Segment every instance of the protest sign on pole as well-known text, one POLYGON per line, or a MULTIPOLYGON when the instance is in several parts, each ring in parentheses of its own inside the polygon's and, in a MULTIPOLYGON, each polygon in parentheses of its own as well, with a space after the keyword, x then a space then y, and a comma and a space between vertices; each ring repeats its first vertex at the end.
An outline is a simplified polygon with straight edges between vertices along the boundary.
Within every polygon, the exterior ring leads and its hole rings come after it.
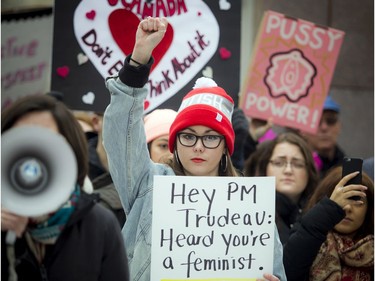
POLYGON ((263 17, 258 33, 246 80, 241 90, 240 105, 246 115, 254 118, 266 120, 272 116, 274 124, 297 129, 315 134, 319 123, 325 98, 327 96, 339 53, 344 37, 344 32, 300 19, 293 18, 273 11, 266 11, 263 17))
POLYGON ((194 280, 239 280, 248 281, 263 277, 263 273, 273 273, 273 258, 275 221, 275 177, 196 177, 156 176, 154 182, 151 265, 151 281, 194 280))

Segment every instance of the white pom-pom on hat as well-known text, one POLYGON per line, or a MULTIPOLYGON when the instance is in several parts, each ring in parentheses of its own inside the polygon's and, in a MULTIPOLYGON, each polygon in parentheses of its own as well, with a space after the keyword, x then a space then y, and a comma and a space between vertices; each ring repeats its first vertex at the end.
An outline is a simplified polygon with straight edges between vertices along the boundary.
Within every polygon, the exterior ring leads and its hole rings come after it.
POLYGON ((205 77, 201 77, 197 79, 193 88, 193 89, 202 88, 212 87, 216 87, 218 86, 214 80, 210 78, 205 77))

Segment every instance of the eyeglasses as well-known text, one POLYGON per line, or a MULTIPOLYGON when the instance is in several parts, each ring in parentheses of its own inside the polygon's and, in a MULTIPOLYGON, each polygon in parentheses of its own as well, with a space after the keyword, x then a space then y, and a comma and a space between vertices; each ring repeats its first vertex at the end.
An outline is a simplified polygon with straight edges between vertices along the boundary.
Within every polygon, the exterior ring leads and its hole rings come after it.
POLYGON ((189 133, 179 133, 177 134, 180 144, 186 147, 191 147, 195 146, 199 138, 201 140, 204 147, 210 149, 214 149, 218 147, 223 139, 224 139, 224 136, 220 135, 207 135, 199 136, 189 133))
POLYGON ((305 161, 296 159, 294 159, 290 162, 289 163, 286 159, 280 158, 281 159, 270 160, 269 163, 276 168, 280 169, 284 169, 289 164, 293 169, 300 170, 304 169, 306 166, 306 165, 305 161))
POLYGON ((331 116, 333 117, 326 117, 321 119, 320 122, 320 126, 323 122, 325 123, 329 126, 332 126, 336 124, 338 120, 338 119, 339 118, 335 117, 331 116))

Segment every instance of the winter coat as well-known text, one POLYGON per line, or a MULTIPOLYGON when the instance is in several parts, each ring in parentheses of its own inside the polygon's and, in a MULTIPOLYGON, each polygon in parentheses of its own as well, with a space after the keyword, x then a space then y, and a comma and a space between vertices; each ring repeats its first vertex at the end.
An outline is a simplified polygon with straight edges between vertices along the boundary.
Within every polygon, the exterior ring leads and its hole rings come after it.
POLYGON ((338 204, 326 197, 320 201, 311 209, 306 214, 302 216, 301 221, 294 226, 293 231, 284 247, 284 265, 288 280, 289 281, 303 281, 309 279, 309 271, 320 249, 321 245, 325 242, 328 232, 345 217, 345 212, 338 204))
POLYGON ((126 220, 125 212, 124 211, 117 191, 113 183, 110 173, 106 172, 94 179, 92 182, 94 188, 93 192, 99 195, 100 198, 99 203, 103 206, 111 210, 115 215, 118 220, 120 227, 122 228, 126 220))
POLYGON ((293 203, 289 198, 280 192, 276 192, 276 223, 281 241, 283 245, 286 243, 290 235, 293 226, 300 217, 305 200, 301 199, 297 204, 293 203))
MULTIPOLYGON (((55 244, 46 246, 46 253, 44 258, 42 264, 38 264, 37 260, 31 251, 26 241, 25 236, 16 240, 14 247, 16 270, 19 281, 35 281, 39 280, 60 281, 100 281, 108 281, 129 280, 128 273, 127 259, 119 225, 114 215, 110 211, 96 203, 96 197, 82 192, 78 204, 57 240, 55 244)), ((9 264, 7 252, 7 247, 5 243, 6 232, 2 232, 2 267, 1 272, 2 280, 8 280, 8 276, 9 272, 8 268, 9 264)))

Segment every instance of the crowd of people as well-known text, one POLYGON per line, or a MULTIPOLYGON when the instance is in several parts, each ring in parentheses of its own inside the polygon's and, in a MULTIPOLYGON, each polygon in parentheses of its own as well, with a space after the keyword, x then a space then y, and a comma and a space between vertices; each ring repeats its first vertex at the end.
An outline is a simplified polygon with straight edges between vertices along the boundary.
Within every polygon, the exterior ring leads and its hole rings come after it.
POLYGON ((21 98, 2 112, 2 133, 20 126, 41 126, 63 136, 73 149, 78 166, 74 189, 70 197, 53 212, 36 217, 25 217, 1 207, 2 246, 2 279, 7 280, 118 280, 149 281, 151 277, 151 248, 152 200, 155 175, 234 177, 275 176, 276 203, 273 258, 273 270, 258 277, 270 281, 333 281, 340 280, 361 281, 374 280, 374 174, 373 156, 364 161, 361 183, 347 184, 358 172, 342 176, 342 165, 345 153, 338 144, 340 129, 340 107, 328 94, 316 135, 288 129, 278 132, 274 131, 272 119, 267 120, 249 119, 235 105, 230 95, 211 78, 198 78, 193 89, 184 96, 179 110, 159 109, 144 115, 144 99, 148 93, 146 85, 153 61, 152 52, 163 38, 168 24, 165 18, 146 18, 139 23, 133 52, 125 58, 124 65, 119 74, 105 81, 112 99, 105 112, 74 112, 65 106, 61 97, 57 98, 53 95, 32 96, 21 98), (9 231, 16 233, 16 240, 11 244, 5 240, 9 231))

